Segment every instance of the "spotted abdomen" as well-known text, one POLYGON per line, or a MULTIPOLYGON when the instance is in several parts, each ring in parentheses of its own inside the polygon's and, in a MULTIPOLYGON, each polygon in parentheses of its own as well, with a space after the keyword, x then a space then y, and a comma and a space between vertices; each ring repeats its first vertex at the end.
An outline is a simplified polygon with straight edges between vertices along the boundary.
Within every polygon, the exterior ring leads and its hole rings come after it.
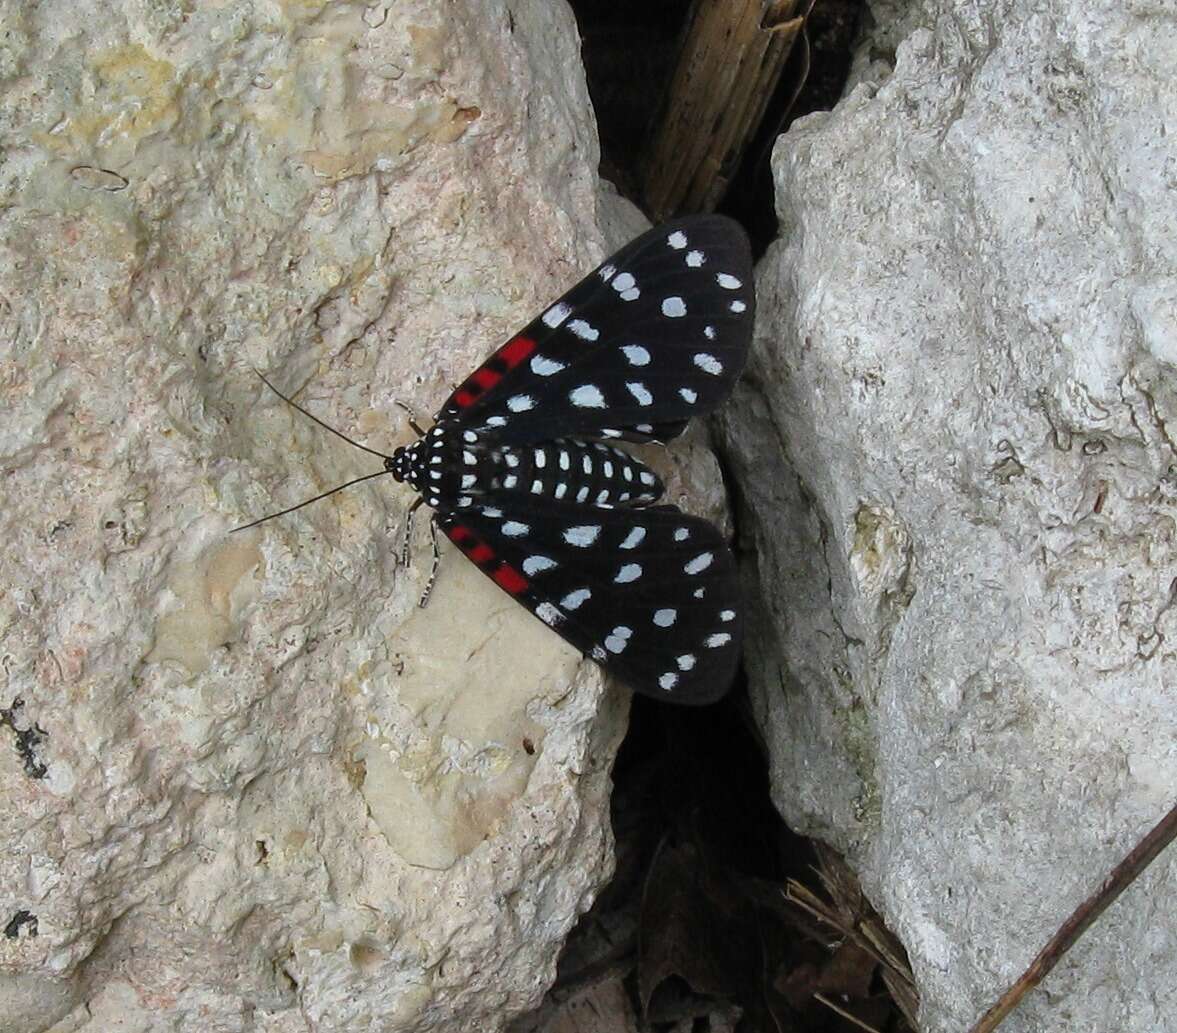
POLYGON ((533 496, 583 504, 606 505, 649 504, 661 497, 664 488, 657 475, 637 459, 620 449, 604 444, 565 439, 531 446, 504 448, 491 454, 496 468, 489 490, 525 493, 533 496))

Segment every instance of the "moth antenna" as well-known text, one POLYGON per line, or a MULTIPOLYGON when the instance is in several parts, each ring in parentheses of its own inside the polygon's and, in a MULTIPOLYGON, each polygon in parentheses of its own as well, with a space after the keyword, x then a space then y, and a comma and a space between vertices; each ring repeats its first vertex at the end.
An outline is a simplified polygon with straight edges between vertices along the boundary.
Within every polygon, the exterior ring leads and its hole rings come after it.
POLYGON ((293 408, 321 427, 357 448, 386 460, 391 458, 386 454, 362 444, 354 440, 314 415, 277 389, 260 371, 255 368, 252 370, 272 392, 293 408))
POLYGON ((254 527, 262 523, 297 510, 336 493, 358 483, 382 476, 392 471, 389 464, 385 469, 369 474, 358 477, 285 509, 264 516, 246 524, 234 528, 228 533, 234 533, 254 527))
POLYGON ((341 491, 351 486, 392 472, 392 457, 355 441, 340 431, 326 423, 295 402, 278 389, 255 367, 253 371, 270 390, 286 403, 319 426, 359 449, 384 459, 384 468, 376 472, 358 477, 285 509, 269 514, 243 525, 234 528, 228 533, 234 533, 254 527, 269 520, 282 516, 341 491))

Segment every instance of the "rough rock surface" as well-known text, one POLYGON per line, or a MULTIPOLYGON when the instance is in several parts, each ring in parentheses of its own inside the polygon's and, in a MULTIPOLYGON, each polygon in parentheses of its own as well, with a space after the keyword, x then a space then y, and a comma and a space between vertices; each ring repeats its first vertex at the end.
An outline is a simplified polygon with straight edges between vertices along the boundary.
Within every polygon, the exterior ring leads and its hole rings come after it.
MULTIPOLYGON (((965 1029, 1020 971, 1066 916, 1173 803, 1177 776, 1177 85, 1177 13, 1171 3, 930 1, 874 7, 879 29, 864 49, 857 84, 833 112, 804 119, 779 142, 774 159, 783 236, 760 268, 760 326, 753 365, 725 423, 752 572, 765 601, 748 649, 754 697, 772 739, 775 800, 791 822, 846 849, 910 953, 924 996, 924 1028, 933 1032, 965 1029)), ((1177 1030, 1177 858, 1171 848, 1003 1028, 1018 1031, 1177 1030)))
POLYGON ((595 223, 632 227, 632 215, 598 193, 596 140, 570 11, 548 0, 240 5, 54 0, 6 8, 0 43, 0 445, 5 504, 0 515, 0 840, 0 1030, 9 1033, 420 1030, 491 1031, 543 994, 564 935, 611 869, 607 774, 625 719, 625 693, 603 691, 601 676, 458 557, 448 554, 429 610, 416 610, 430 552, 419 520, 411 569, 397 570, 392 547, 410 492, 386 479, 232 538, 228 528, 374 469, 373 459, 333 439, 266 393, 249 368, 263 369, 326 421, 384 451, 411 437, 395 397, 431 413, 472 365, 604 253, 595 223))

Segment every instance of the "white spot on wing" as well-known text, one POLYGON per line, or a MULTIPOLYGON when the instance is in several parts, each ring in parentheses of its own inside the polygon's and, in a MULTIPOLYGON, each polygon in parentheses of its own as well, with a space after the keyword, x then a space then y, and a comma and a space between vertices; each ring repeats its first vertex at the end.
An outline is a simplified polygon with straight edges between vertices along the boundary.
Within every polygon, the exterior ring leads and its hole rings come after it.
POLYGON ((564 596, 560 601, 560 605, 566 609, 571 610, 576 610, 586 601, 591 597, 591 591, 587 588, 581 588, 573 591, 564 596))
POLYGON ((708 324, 704 329, 704 336, 709 340, 713 340, 717 337, 717 332, 714 326, 708 324))
POLYGON ((562 500, 567 492, 568 485, 561 481, 556 487, 554 491, 554 497, 558 500, 562 500))
POLYGON ((559 327, 571 314, 571 308, 566 304, 562 303, 558 303, 547 310, 541 318, 542 322, 546 325, 552 328, 559 327))
POLYGON ((704 552, 690 560, 683 568, 686 573, 694 575, 700 573, 712 564, 714 556, 712 552, 704 552))
POLYGON ((536 574, 553 568, 557 566, 556 562, 548 557, 540 555, 534 555, 526 558, 522 564, 522 568, 527 575, 532 576, 536 574))
POLYGON ((693 669, 696 663, 696 659, 694 655, 690 654, 684 654, 676 657, 676 663, 680 670, 687 671, 693 669))
POLYGON ((621 543, 620 548, 629 550, 637 547, 644 539, 646 535, 646 529, 640 526, 635 526, 621 543))
POLYGON ((667 244, 672 248, 676 250, 680 250, 686 247, 688 242, 685 234, 681 231, 673 231, 667 238, 667 244))
POLYGON ((461 486, 463 489, 472 487, 477 479, 475 474, 467 474, 462 476, 461 481, 461 486))
POLYGON ((714 356, 707 353, 697 353, 693 358, 694 364, 703 371, 712 375, 719 375, 723 370, 722 363, 714 356))
POLYGON ((721 621, 726 622, 732 621, 735 617, 735 611, 730 609, 722 610, 719 615, 721 621))
POLYGON ((534 408, 535 402, 533 398, 527 395, 515 395, 508 399, 507 404, 508 408, 513 412, 522 412, 530 410, 534 408))
POLYGON ((500 416, 492 416, 487 418, 486 423, 487 427, 501 427, 506 425, 507 421, 506 417, 500 416))
POLYGON ((674 624, 677 617, 677 610, 670 608, 656 610, 653 616, 653 623, 658 626, 664 628, 669 627, 674 624))
POLYGON ((563 622, 564 618, 564 614, 555 606, 548 602, 543 602, 536 607, 535 614, 543 621, 550 626, 554 627, 563 622))
POLYGON ((596 542, 600 534, 601 529, 600 525, 578 525, 564 530, 563 537, 568 544, 583 548, 590 546, 596 542))
POLYGON ((705 641, 705 645, 709 648, 717 648, 728 643, 731 639, 731 635, 724 632, 710 635, 705 641))
POLYGON ((622 566, 614 577, 614 582, 620 584, 633 582, 639 578, 643 572, 641 565, 636 563, 629 563, 622 566))
POLYGON ((631 394, 641 405, 646 406, 651 404, 653 400, 651 394, 644 384, 637 382, 626 382, 626 388, 631 394))
POLYGON ((678 318, 686 315, 687 310, 684 300, 679 296, 671 296, 664 299, 661 306, 661 310, 664 316, 671 318, 678 318))
POLYGON ((546 463, 546 454, 542 448, 538 448, 534 450, 534 465, 538 468, 542 469, 546 463))
POLYGON ((599 389, 595 385, 587 384, 576 388, 569 395, 569 399, 575 406, 583 408, 605 408, 605 400, 599 389))
POLYGON ((530 533, 530 526, 524 523, 509 520, 503 523, 501 527, 502 533, 509 537, 523 537, 530 533))
POLYGON ((644 347, 640 345, 626 345, 621 347, 621 350, 631 365, 638 366, 643 366, 649 364, 651 357, 649 351, 644 347))
POLYGON ((619 626, 614 628, 609 636, 605 639, 605 646, 610 652, 619 653, 624 650, 632 633, 632 629, 626 626, 619 626))
POLYGON ((536 494, 541 494, 543 490, 543 483, 539 478, 532 481, 531 489, 531 493, 536 494))
POLYGON ((696 402, 698 397, 697 393, 692 389, 683 387, 679 389, 679 394, 687 403, 692 404, 696 402))
POLYGON ((599 336, 599 331, 584 320, 576 319, 568 323, 568 330, 576 336, 584 340, 592 342, 597 340, 599 336))
POLYGON ((550 376, 566 368, 566 364, 557 361, 537 354, 530 360, 530 366, 533 372, 540 376, 550 376))
POLYGON ((704 253, 698 250, 691 250, 686 256, 685 260, 688 267, 693 268, 698 268, 704 263, 705 259, 704 253))
POLYGON ((733 313, 743 313, 746 309, 746 305, 743 301, 735 300, 730 303, 729 308, 733 313))
POLYGON ((672 672, 667 672, 660 676, 658 682, 660 687, 667 691, 673 690, 678 681, 678 675, 672 672))
POLYGON ((742 286, 742 282, 736 277, 726 273, 720 273, 716 275, 716 280, 720 287, 731 290, 737 289, 742 286))
POLYGON ((606 282, 613 278, 616 272, 616 268, 611 264, 606 264, 599 269, 598 273, 602 279, 606 282))
POLYGON ((675 530, 674 535, 674 541, 679 542, 686 540, 689 535, 689 529, 686 527, 680 527, 675 530))

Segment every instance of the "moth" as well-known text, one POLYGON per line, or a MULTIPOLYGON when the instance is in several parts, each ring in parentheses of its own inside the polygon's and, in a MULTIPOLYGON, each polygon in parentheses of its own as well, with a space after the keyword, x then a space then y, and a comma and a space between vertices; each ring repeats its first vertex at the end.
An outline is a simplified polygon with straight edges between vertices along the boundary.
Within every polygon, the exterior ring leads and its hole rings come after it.
POLYGON ((734 681, 742 640, 742 609, 734 557, 720 533, 711 523, 660 502, 665 487, 655 472, 616 442, 667 442, 682 433, 691 418, 715 410, 727 397, 746 362, 755 308, 750 243, 739 225, 723 216, 684 217, 646 232, 625 245, 493 353, 452 392, 426 432, 409 419, 419 439, 384 456, 384 469, 357 481, 388 473, 419 493, 409 510, 402 561, 406 561, 411 514, 423 504, 433 509, 433 524, 479 569, 556 633, 635 691, 678 704, 705 704, 720 698, 734 681))

